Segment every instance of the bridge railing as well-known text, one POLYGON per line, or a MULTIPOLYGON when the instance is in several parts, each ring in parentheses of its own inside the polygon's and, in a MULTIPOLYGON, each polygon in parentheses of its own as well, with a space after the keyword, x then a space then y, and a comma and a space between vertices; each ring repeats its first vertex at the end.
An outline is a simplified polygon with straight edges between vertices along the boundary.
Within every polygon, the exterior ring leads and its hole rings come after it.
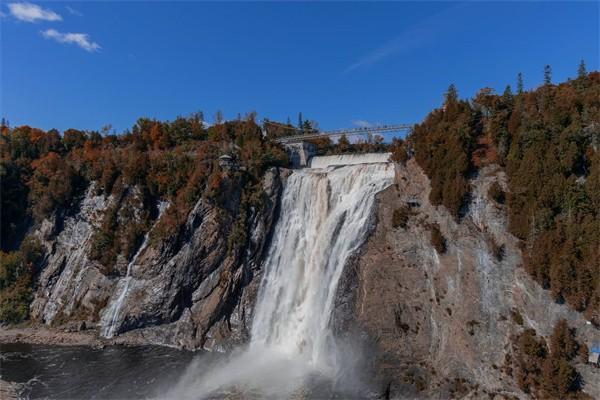
POLYGON ((299 142, 307 140, 328 137, 344 136, 349 136, 371 134, 390 132, 397 132, 409 130, 412 128, 413 124, 396 124, 394 125, 384 125, 372 127, 364 127, 325 131, 319 131, 277 138, 275 141, 279 143, 286 143, 299 142))

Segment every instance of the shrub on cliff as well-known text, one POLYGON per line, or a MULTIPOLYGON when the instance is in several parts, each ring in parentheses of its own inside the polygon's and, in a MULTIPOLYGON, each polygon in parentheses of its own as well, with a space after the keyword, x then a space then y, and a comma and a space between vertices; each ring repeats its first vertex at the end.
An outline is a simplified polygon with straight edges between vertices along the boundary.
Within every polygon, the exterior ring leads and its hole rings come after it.
POLYGON ((445 253, 447 249, 447 245, 446 240, 441 232, 438 223, 432 225, 430 230, 431 234, 431 243, 438 253, 445 253))
POLYGON ((397 138, 393 138, 391 143, 388 149, 392 152, 391 159, 392 161, 397 162, 401 164, 405 164, 408 161, 409 157, 408 149, 405 141, 397 138))
POLYGON ((403 206, 393 211, 392 222, 392 226, 395 228, 406 228, 411 212, 410 208, 407 206, 403 206))
POLYGON ((504 204, 505 200, 505 194, 500 185, 496 181, 490 185, 488 192, 489 197, 493 200, 499 204, 504 204))

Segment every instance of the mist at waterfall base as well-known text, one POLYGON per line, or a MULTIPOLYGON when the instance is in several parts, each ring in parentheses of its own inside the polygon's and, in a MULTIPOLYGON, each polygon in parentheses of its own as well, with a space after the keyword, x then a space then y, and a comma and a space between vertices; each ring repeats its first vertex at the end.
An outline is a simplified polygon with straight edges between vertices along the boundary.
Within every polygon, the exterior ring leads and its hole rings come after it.
POLYGON ((336 160, 327 160, 327 164, 315 160, 312 164, 320 167, 295 171, 288 177, 282 197, 281 211, 264 265, 264 270, 253 318, 250 343, 211 365, 202 360, 193 361, 177 385, 165 395, 171 398, 220 398, 239 395, 245 398, 283 398, 298 395, 321 397, 338 395, 364 397, 370 390, 366 377, 366 360, 358 341, 348 335, 344 340, 334 337, 330 324, 339 280, 348 261, 366 239, 374 217, 375 195, 393 182, 394 166, 382 159, 370 160, 368 164, 359 164, 360 156, 354 156, 353 165, 330 166, 336 160))

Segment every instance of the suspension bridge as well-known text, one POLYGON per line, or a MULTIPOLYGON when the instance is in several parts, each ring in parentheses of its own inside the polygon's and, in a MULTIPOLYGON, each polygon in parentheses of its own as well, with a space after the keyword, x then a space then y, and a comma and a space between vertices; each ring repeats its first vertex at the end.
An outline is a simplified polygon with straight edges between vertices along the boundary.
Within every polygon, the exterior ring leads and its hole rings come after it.
POLYGON ((263 120, 263 126, 266 132, 268 132, 268 125, 274 126, 284 130, 284 132, 288 132, 291 134, 276 138, 275 141, 282 144, 299 143, 309 140, 325 138, 338 138, 342 136, 350 137, 355 136, 365 136, 370 138, 377 134, 395 132, 403 132, 412 129, 413 124, 403 124, 381 125, 343 129, 324 131, 320 131, 315 129, 305 130, 267 120, 263 120))
POLYGON ((284 132, 284 136, 279 136, 273 140, 285 146, 288 152, 292 166, 297 167, 302 167, 307 166, 310 158, 316 154, 316 146, 310 141, 315 139, 348 137, 359 136, 367 136, 369 143, 373 136, 377 134, 393 132, 404 132, 412 129, 413 124, 403 124, 383 125, 353 128, 324 131, 314 129, 308 130, 304 130, 287 125, 274 122, 265 119, 263 122, 263 135, 268 135, 268 126, 276 127, 280 132, 284 132))

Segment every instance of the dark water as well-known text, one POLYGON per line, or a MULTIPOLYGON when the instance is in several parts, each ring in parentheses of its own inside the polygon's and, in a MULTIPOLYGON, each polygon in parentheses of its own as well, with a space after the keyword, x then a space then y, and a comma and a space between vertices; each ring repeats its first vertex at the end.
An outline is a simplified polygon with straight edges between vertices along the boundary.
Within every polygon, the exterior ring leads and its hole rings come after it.
MULTIPOLYGON (((17 383, 19 398, 30 399, 197 399, 201 398, 234 400, 247 399, 281 399, 278 395, 265 395, 260 392, 248 391, 235 387, 228 387, 204 396, 193 383, 201 379, 204 374, 223 368, 231 355, 202 352, 196 353, 155 346, 140 346, 136 347, 112 346, 101 349, 79 346, 54 346, 19 344, 0 344, 0 375, 2 380, 17 383), (183 377, 191 378, 192 384, 184 381, 183 377), (181 390, 182 383, 187 390, 181 390)), ((317 376, 310 376, 304 381, 304 385, 290 397, 296 399, 351 399, 380 398, 377 394, 356 389, 354 382, 347 382, 340 387, 339 383, 317 376)), ((271 371, 272 377, 265 372, 264 380, 278 380, 279 373, 271 371)), ((238 367, 251 370, 253 366, 242 363, 238 367)))
POLYGON ((19 392, 23 398, 82 399, 121 399, 162 397, 167 390, 174 385, 187 366, 199 354, 156 346, 132 347, 113 346, 102 349, 74 346, 50 346, 19 344, 0 344, 0 374, 3 380, 20 384, 19 392))

